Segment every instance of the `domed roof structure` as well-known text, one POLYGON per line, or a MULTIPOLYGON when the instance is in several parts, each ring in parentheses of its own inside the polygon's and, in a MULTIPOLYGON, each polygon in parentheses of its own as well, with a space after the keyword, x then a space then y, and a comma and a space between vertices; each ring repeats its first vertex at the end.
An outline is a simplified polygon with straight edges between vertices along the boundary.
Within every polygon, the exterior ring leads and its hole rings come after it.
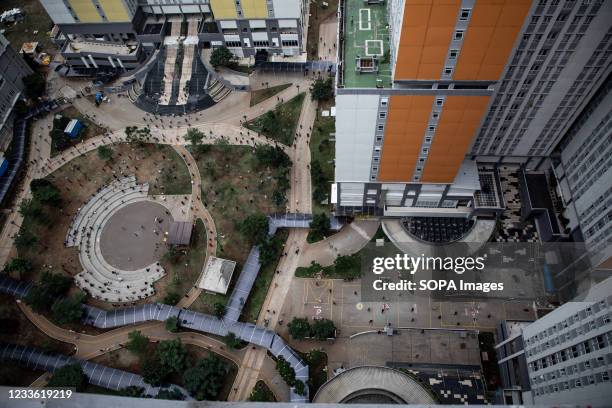
POLYGON ((327 382, 319 389, 314 398, 313 403, 359 403, 382 404, 436 404, 436 400, 426 388, 407 374, 391 368, 376 366, 359 366, 342 372, 327 382))

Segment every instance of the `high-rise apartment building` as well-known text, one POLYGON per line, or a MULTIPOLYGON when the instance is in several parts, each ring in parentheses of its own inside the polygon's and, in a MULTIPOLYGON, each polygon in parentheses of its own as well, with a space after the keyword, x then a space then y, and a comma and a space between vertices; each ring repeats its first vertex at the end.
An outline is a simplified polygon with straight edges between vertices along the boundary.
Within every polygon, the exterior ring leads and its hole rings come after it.
POLYGON ((32 73, 32 71, 23 58, 12 48, 10 44, 4 36, 0 33, 0 153, 4 153, 7 149, 12 139, 13 133, 13 109, 17 101, 22 97, 22 93, 24 89, 22 78, 32 73))
POLYGON ((514 391, 522 393, 523 402, 527 405, 554 405, 575 404, 587 406, 609 406, 612 394, 612 278, 609 278, 594 286, 583 296, 565 304, 532 323, 514 324, 514 330, 498 330, 498 343, 496 347, 498 351, 499 363, 506 386, 512 387, 514 391), (512 370, 508 370, 508 363, 511 363, 512 370))
POLYGON ((552 167, 559 186, 565 210, 564 212, 569 221, 569 227, 595 256, 594 262, 597 263, 612 258, 612 75, 608 74, 604 82, 575 119, 552 155, 552 167))
POLYGON ((612 3, 599 0, 537 1, 471 0, 427 1, 389 0, 363 2, 345 1, 341 3, 340 53, 337 83, 336 146, 336 172, 332 195, 338 214, 363 213, 390 216, 466 216, 490 213, 503 205, 495 170, 498 163, 518 163, 534 169, 549 165, 548 158, 581 111, 601 85, 612 67, 611 42, 612 3))
POLYGON ((308 0, 64 0, 40 0, 52 19, 60 28, 63 45, 62 52, 71 66, 96 70, 111 70, 128 71, 138 67, 150 52, 161 45, 166 37, 182 35, 196 37, 199 44, 207 47, 226 46, 238 57, 254 56, 259 50, 265 50, 272 54, 297 55, 304 51, 308 0), (180 22, 187 20, 196 22, 195 31, 181 32, 180 22))

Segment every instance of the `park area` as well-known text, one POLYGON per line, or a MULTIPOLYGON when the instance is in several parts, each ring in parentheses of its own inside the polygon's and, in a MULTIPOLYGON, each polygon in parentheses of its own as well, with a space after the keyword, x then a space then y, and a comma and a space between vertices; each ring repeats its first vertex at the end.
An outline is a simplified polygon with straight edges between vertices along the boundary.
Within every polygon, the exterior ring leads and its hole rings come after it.
MULTIPOLYGON (((26 260, 31 264, 30 268, 22 274, 21 278, 33 281, 38 281, 43 271, 71 277, 81 272, 82 268, 76 248, 67 248, 64 244, 67 232, 78 209, 100 188, 107 185, 117 177, 134 174, 139 183, 150 183, 150 194, 160 194, 168 191, 188 195, 191 191, 191 183, 189 173, 186 166, 176 152, 170 146, 146 144, 142 145, 119 144, 98 149, 87 153, 69 162, 42 181, 37 181, 32 200, 27 200, 21 205, 20 212, 25 216, 21 229, 15 241, 19 258, 26 260), (167 175, 171 170, 174 175, 171 179, 167 175)), ((170 278, 166 277, 157 285, 167 285, 170 278)), ((171 277, 175 272, 174 268, 169 268, 171 277)), ((201 272, 201 261, 197 273, 201 272)), ((101 306, 108 307, 103 302, 101 306)))
MULTIPOLYGON (((202 179, 202 201, 213 217, 217 231, 217 256, 235 261, 239 264, 233 276, 234 282, 238 278, 240 269, 246 260, 253 243, 240 232, 240 224, 250 216, 271 214, 285 211, 286 191, 289 185, 288 177, 289 165, 288 158, 275 160, 287 156, 278 149, 267 147, 232 146, 223 143, 212 145, 204 145, 192 147, 202 179)), ((257 318, 275 270, 276 260, 262 267, 243 311, 242 320, 251 321, 257 318)), ((202 293, 192 306, 194 310, 211 313, 215 303, 225 304, 228 297, 216 294, 202 293)), ((279 231, 277 235, 276 241, 284 241, 287 232, 279 231)), ((229 294, 233 288, 233 282, 228 290, 229 294)), ((280 249, 274 257, 277 261, 280 249)))

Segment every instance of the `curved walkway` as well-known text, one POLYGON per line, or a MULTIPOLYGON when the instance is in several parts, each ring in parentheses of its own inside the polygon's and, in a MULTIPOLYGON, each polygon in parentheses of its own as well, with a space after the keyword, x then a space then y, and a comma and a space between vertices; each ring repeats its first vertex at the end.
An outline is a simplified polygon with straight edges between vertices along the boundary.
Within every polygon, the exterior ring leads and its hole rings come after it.
POLYGON ((338 256, 351 255, 358 252, 369 243, 376 233, 380 224, 379 220, 356 220, 351 223, 344 225, 340 231, 323 240, 311 244, 307 244, 301 257, 299 266, 308 266, 313 262, 319 263, 322 267, 332 265, 338 256))
POLYGON ((180 391, 186 400, 193 400, 187 391, 181 387, 171 384, 164 387, 154 387, 144 381, 143 377, 139 375, 83 360, 55 353, 47 353, 35 348, 9 344, 0 344, 0 359, 16 361, 33 370, 41 370, 53 372, 63 366, 76 363, 80 365, 90 384, 113 390, 118 391, 130 386, 141 387, 145 396, 156 397, 160 390, 169 389, 176 389, 180 391))

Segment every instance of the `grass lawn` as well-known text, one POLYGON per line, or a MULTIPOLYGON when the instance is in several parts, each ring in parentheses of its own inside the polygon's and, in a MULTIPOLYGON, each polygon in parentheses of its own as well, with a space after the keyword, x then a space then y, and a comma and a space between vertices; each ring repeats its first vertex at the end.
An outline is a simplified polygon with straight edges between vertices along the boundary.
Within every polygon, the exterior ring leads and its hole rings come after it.
POLYGON ((329 202, 330 185, 334 178, 334 173, 335 143, 329 140, 331 134, 335 132, 335 122, 333 117, 325 117, 321 116, 321 111, 327 108, 323 108, 318 111, 315 121, 310 144, 311 156, 311 176, 313 187, 313 213, 317 213, 324 212, 329 214, 331 210, 331 206, 321 202, 329 202))
POLYGON ((299 119, 303 102, 306 93, 301 93, 290 100, 279 105, 272 111, 269 111, 262 115, 246 123, 246 127, 279 142, 289 146, 293 144, 296 129, 299 119))
MULTIPOLYGON (((277 261, 260 269, 258 277, 255 281, 247 301, 243 309, 241 319, 246 322, 251 322, 255 323, 259 315, 277 268, 278 261, 277 261)), ((284 229, 277 232, 277 236, 284 242, 286 241, 288 235, 288 231, 284 229)), ((277 255, 280 256, 282 252, 282 247, 277 255)))
POLYGON ((285 84, 251 91, 250 106, 253 106, 277 94, 291 86, 291 84, 285 84))
POLYGON ((310 2, 310 14, 309 27, 307 37, 307 56, 308 60, 318 60, 318 46, 320 37, 319 32, 320 24, 325 20, 336 13, 338 9, 338 0, 327 0, 328 7, 323 7, 322 2, 318 1, 310 2))
MULTIPOLYGON (((271 198, 276 185, 272 169, 262 169, 257 166, 252 147, 244 146, 214 146, 205 146, 204 151, 195 155, 202 178, 202 199, 215 221, 218 245, 217 256, 236 261, 237 265, 228 292, 230 293, 251 248, 250 244, 237 230, 238 223, 251 214, 259 213, 268 214, 284 211, 284 207, 275 205, 271 198)), ((226 296, 206 294, 202 293, 193 305, 191 309, 210 312, 212 305, 217 302, 225 304, 227 300, 226 296)), ((257 301, 252 301, 253 305, 249 306, 250 299, 244 310, 254 315, 258 314, 257 301)), ((251 297, 257 297, 258 278, 251 297)), ((266 273, 262 269, 260 277, 266 273)))
POLYGON ((18 52, 24 42, 39 42, 39 45, 43 51, 48 52, 58 50, 51 41, 48 32, 53 28, 53 23, 39 0, 2 0, 0 3, 0 13, 13 8, 20 8, 25 11, 26 15, 24 20, 14 25, 12 23, 8 24, 0 24, 1 28, 5 29, 4 35, 11 43, 14 49, 18 52), (39 31, 35 34, 34 35, 34 31, 39 31))
POLYGON ((149 194, 154 195, 162 194, 169 195, 191 194, 191 178, 189 170, 185 163, 178 153, 170 146, 165 145, 158 145, 160 153, 162 154, 163 162, 162 168, 156 173, 156 183, 150 186, 149 194))

